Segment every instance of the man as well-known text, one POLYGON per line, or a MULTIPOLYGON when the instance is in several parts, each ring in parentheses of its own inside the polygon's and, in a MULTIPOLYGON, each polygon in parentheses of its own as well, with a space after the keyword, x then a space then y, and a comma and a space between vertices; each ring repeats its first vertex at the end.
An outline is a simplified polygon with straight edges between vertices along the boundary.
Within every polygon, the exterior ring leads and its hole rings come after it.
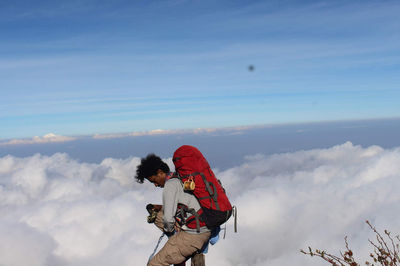
MULTIPOLYGON (((194 229, 189 228, 184 225, 180 226, 176 221, 175 216, 178 210, 178 205, 181 204, 197 211, 201 208, 199 203, 195 196, 189 193, 184 192, 182 183, 179 178, 174 178, 167 164, 162 161, 161 158, 153 154, 150 154, 146 157, 141 159, 141 163, 137 168, 135 177, 138 183, 143 183, 145 178, 157 187, 163 188, 163 204, 158 213, 155 222, 156 226, 165 232, 170 237, 165 245, 149 262, 148 266, 158 266, 184 263, 188 258, 193 257, 204 265, 204 259, 203 255, 195 256, 201 252, 203 247, 208 241, 211 234, 209 229, 205 226, 194 229)), ((194 265, 194 261, 192 258, 192 265, 194 265)))

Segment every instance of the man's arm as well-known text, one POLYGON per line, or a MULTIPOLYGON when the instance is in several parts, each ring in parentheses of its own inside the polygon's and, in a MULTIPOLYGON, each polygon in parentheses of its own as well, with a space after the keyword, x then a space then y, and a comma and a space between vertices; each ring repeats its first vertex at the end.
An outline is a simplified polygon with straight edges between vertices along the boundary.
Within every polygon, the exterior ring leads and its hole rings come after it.
POLYGON ((177 184, 175 180, 168 180, 170 181, 166 182, 163 191, 163 203, 164 219, 163 217, 164 223, 164 230, 167 232, 173 232, 174 230, 175 220, 175 216, 177 208, 178 200, 178 187, 175 185, 177 184))

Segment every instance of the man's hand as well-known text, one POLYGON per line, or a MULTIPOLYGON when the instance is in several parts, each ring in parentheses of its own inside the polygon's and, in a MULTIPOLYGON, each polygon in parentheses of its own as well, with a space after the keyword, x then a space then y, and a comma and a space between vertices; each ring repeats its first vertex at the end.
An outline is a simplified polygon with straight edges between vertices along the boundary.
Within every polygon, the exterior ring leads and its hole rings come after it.
POLYGON ((146 206, 147 212, 148 210, 149 216, 147 218, 148 223, 154 223, 155 220, 157 216, 157 213, 161 210, 162 206, 163 205, 157 205, 149 204, 146 206))
POLYGON ((162 205, 148 204, 146 207, 146 208, 150 215, 153 211, 157 212, 161 210, 162 209, 162 205))

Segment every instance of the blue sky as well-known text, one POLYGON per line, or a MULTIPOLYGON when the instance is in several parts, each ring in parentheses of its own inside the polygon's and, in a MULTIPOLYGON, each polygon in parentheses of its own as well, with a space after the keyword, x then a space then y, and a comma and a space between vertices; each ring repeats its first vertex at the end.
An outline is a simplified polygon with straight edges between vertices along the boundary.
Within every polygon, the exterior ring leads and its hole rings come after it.
POLYGON ((53 133, 63 135, 83 135, 163 129, 176 129, 351 119, 367 119, 399 117, 400 51, 400 1, 191 1, 166 1, 1 1, 0 9, 0 138, 20 138, 53 133), (254 65, 255 71, 248 71, 248 65, 254 65))

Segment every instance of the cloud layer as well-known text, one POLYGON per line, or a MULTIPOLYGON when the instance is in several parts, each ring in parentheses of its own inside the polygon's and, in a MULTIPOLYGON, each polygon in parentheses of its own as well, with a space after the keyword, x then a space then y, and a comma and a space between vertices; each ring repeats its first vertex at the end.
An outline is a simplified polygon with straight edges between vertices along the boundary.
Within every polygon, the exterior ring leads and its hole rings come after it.
POLYGON ((77 139, 73 137, 57 135, 52 133, 48 133, 42 137, 36 136, 30 139, 13 139, 8 141, 0 142, 0 146, 9 145, 34 144, 51 143, 62 142, 66 142, 75 140, 77 139))
POLYGON ((239 126, 233 127, 211 128, 206 128, 184 129, 158 129, 146 131, 141 131, 125 133, 109 134, 97 134, 93 135, 93 139, 108 139, 117 138, 130 137, 147 136, 160 135, 193 134, 199 134, 219 132, 229 132, 229 134, 242 134, 242 131, 251 129, 267 127, 267 125, 258 125, 256 126, 239 126))
MULTIPOLYGON (((352 249, 367 259, 368 251, 367 237, 373 237, 364 222, 367 218, 380 229, 386 228, 400 234, 398 222, 400 215, 396 208, 400 202, 398 190, 400 183, 400 148, 385 150, 377 146, 365 148, 348 143, 327 149, 319 149, 267 156, 260 154, 247 157, 242 165, 217 173, 229 193, 231 200, 238 208, 239 234, 233 234, 232 220, 228 222, 226 239, 211 248, 206 259, 209 265, 322 265, 321 261, 301 255, 299 250, 310 246, 329 249, 334 252, 343 249, 343 236, 348 235, 352 249)), ((153 249, 160 234, 156 228, 146 223, 144 206, 149 202, 161 202, 161 192, 148 183, 141 185, 131 180, 140 158, 128 158, 123 160, 108 158, 97 164, 81 163, 65 154, 55 154, 49 157, 39 155, 23 158, 8 156, 0 158, 0 265, 61 265, 144 265, 153 249)), ((170 157, 167 162, 171 165, 170 157)))

